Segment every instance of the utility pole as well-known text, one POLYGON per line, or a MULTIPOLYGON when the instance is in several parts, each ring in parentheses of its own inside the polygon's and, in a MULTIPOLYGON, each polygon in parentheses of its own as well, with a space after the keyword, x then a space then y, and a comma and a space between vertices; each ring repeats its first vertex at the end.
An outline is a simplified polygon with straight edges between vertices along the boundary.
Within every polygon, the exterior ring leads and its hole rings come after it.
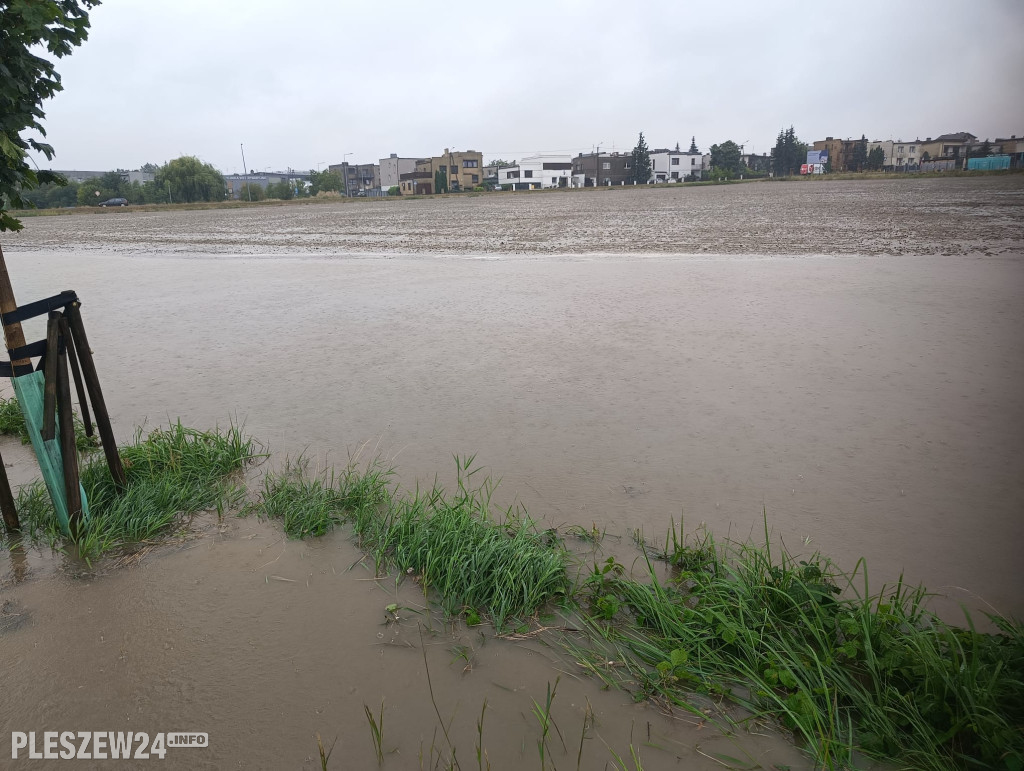
POLYGON ((248 179, 247 168, 244 155, 244 145, 240 142, 241 153, 243 164, 243 174, 247 190, 249 202, 252 202, 251 193, 251 187, 249 184, 248 179))

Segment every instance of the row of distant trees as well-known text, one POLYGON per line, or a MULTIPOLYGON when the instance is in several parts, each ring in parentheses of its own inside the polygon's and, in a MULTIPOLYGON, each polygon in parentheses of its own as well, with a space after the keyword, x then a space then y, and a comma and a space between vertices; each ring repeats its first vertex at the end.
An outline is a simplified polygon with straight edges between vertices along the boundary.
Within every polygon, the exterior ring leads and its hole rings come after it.
MULTIPOLYGON (((109 198, 123 197, 131 204, 183 203, 225 200, 228 190, 223 175, 212 166, 193 156, 183 156, 162 165, 146 163, 139 170, 154 174, 152 182, 127 181, 124 169, 112 171, 80 183, 72 180, 65 185, 54 182, 47 182, 33 189, 21 191, 23 201, 38 208, 58 208, 94 205, 109 198)), ((254 183, 242 185, 241 198, 247 200, 283 199, 314 196, 321 192, 340 192, 344 186, 341 174, 337 172, 311 170, 309 184, 285 180, 264 187, 254 183)))

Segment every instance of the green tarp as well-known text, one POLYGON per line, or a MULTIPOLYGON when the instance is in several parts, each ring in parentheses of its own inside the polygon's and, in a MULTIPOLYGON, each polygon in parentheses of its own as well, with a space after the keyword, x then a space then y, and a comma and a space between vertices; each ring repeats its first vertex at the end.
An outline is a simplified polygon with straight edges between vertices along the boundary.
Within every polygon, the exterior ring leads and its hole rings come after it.
MULTIPOLYGON (((18 403, 25 420, 27 431, 39 463, 40 468, 62 530, 65 534, 69 534, 69 523, 63 473, 63 464, 59 438, 44 441, 41 434, 44 410, 44 372, 36 371, 30 374, 12 378, 13 385, 18 403)), ((84 487, 81 492, 83 522, 88 518, 88 507, 84 487)))

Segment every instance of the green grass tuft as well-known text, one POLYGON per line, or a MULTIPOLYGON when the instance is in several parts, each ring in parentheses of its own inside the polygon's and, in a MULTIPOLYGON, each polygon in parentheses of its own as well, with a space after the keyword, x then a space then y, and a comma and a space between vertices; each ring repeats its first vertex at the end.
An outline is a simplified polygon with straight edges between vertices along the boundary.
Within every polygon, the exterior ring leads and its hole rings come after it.
POLYGON ((266 478, 262 498, 253 508, 259 514, 283 521, 286 532, 296 538, 322 534, 345 520, 352 523, 360 545, 371 556, 377 574, 392 570, 413 574, 425 590, 435 589, 446 612, 453 616, 474 608, 488 613, 497 627, 502 629, 508 619, 530 616, 546 603, 566 593, 569 587, 566 571, 567 554, 560 540, 549 532, 540 532, 522 510, 509 509, 494 519, 489 502, 495 486, 487 479, 475 487, 468 482, 475 473, 471 459, 458 460, 458 490, 451 496, 437 485, 426 494, 401 495, 387 486, 392 472, 373 462, 363 471, 352 465, 337 477, 322 475, 310 478, 294 467, 266 478))
POLYGON ((1016 771, 1024 767, 1024 633, 1021 623, 993 617, 999 634, 978 633, 968 617, 966 629, 948 625, 925 608, 926 591, 899 583, 874 595, 855 586, 856 573, 846 576, 820 554, 801 560, 768 544, 763 544, 716 545, 706 533, 692 546, 670 537, 665 552, 686 569, 670 581, 659 581, 652 567, 645 581, 634 580, 621 569, 596 568, 588 584, 595 639, 610 640, 644 694, 687 706, 693 693, 728 697, 759 714, 775 717, 806 742, 817 763, 826 768, 849 768, 856 752, 922 769, 1000 769, 1016 771))
MULTIPOLYGON (((238 488, 230 483, 229 476, 257 458, 254 442, 237 427, 207 432, 187 428, 178 422, 144 436, 140 429, 132 443, 119 448, 127 479, 127 489, 119 491, 111 477, 104 457, 96 457, 86 463, 81 470, 81 480, 89 502, 90 516, 73 540, 83 558, 91 559, 120 546, 150 540, 164 533, 182 517, 206 509, 221 506, 238 496, 238 488)), ((16 503, 26 537, 55 546, 63 540, 49 498, 41 480, 19 489, 16 503)))

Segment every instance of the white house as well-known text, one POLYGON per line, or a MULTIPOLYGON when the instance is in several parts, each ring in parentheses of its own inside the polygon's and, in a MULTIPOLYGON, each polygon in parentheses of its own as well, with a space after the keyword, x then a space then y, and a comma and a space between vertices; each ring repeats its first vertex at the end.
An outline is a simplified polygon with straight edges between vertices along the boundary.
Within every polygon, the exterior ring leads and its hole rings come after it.
POLYGON ((515 190, 523 190, 564 187, 572 186, 572 157, 567 154, 540 154, 524 158, 514 165, 498 169, 498 184, 511 187, 515 190))
MULTIPOLYGON (((690 176, 700 179, 707 168, 704 155, 692 150, 688 151, 661 149, 650 150, 652 173, 650 183, 680 182, 690 176)), ((711 156, 706 156, 709 164, 711 156)))

